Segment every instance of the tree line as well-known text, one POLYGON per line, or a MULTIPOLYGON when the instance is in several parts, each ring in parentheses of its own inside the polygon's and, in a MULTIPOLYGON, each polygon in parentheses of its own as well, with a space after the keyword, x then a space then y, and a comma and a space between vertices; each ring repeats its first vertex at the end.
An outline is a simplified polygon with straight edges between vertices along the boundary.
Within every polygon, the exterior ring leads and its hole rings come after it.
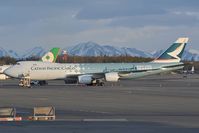
POLYGON ((16 63, 16 59, 8 56, 4 56, 6 57, 0 57, 0 65, 2 65, 15 64, 16 63))
MULTIPOLYGON (((96 56, 98 57, 92 56, 67 56, 67 59, 63 59, 63 57, 62 56, 58 56, 56 62, 59 63, 113 63, 130 62, 147 62, 152 60, 152 58, 135 57, 127 56, 96 56)), ((40 59, 40 57, 35 57, 35 56, 27 58, 21 59, 16 59, 11 57, 5 56, 7 57, 0 57, 0 65, 10 64, 14 64, 18 61, 39 61, 40 59)))

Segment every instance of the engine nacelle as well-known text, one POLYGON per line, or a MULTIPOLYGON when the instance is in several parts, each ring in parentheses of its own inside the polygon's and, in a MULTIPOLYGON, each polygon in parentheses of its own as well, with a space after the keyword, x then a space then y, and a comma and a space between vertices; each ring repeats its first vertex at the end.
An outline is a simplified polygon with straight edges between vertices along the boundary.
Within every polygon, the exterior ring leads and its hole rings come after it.
POLYGON ((106 73, 105 76, 106 81, 113 82, 117 82, 119 78, 119 76, 117 72, 112 72, 110 73, 106 73))
POLYGON ((81 84, 91 84, 93 80, 92 75, 80 75, 82 76, 78 76, 78 82, 81 84))

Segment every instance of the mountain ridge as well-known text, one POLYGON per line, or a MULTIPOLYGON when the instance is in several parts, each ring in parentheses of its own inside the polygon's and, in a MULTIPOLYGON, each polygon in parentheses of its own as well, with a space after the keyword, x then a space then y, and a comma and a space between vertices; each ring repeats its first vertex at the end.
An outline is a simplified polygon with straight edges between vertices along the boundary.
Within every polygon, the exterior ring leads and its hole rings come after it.
MULTIPOLYGON (((101 45, 94 42, 88 41, 90 42, 85 42, 77 44, 77 45, 64 48, 62 49, 65 50, 66 50, 69 55, 80 56, 127 56, 125 55, 129 56, 146 57, 155 58, 159 56, 165 50, 158 50, 150 53, 145 51, 134 48, 124 47, 119 47, 108 45, 101 45)), ((47 51, 43 48, 40 46, 36 46, 38 47, 34 47, 25 51, 20 55, 16 52, 13 50, 5 50, 4 48, 0 47, 0 57, 5 56, 9 56, 17 59, 24 58, 28 58, 33 56, 40 57, 44 55, 47 51)), ((199 50, 191 49, 186 49, 183 55, 183 60, 187 60, 192 61, 192 60, 197 61, 199 61, 199 50)))

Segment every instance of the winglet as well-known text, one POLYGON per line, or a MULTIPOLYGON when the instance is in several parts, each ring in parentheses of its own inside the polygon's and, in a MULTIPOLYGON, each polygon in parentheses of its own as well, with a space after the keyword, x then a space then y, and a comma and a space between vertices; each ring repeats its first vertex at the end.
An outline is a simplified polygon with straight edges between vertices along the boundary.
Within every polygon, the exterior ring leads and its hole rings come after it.
POLYGON ((178 38, 168 49, 152 62, 159 63, 167 63, 180 62, 182 57, 182 55, 184 51, 186 45, 189 39, 190 38, 184 37, 186 38, 178 38))

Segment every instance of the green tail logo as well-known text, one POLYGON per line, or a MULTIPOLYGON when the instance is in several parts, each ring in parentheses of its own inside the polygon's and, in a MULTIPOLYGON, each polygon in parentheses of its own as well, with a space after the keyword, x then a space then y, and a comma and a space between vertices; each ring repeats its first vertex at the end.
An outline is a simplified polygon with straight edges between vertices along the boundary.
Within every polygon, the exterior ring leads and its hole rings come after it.
POLYGON ((43 62, 55 62, 60 51, 60 48, 52 48, 49 52, 44 55, 41 59, 43 62))

